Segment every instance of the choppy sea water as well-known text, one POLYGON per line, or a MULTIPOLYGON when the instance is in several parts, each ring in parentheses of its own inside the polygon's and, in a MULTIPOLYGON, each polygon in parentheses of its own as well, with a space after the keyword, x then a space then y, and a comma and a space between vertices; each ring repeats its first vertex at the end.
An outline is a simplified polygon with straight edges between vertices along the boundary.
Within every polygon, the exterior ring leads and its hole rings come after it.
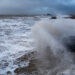
POLYGON ((29 60, 23 61, 24 62, 19 62, 19 60, 16 60, 19 58, 24 55, 33 50, 33 47, 29 44, 33 41, 30 37, 31 32, 30 30, 32 26, 39 18, 35 19, 34 17, 12 17, 14 18, 8 17, 10 18, 0 18, 0 75, 15 75, 14 70, 19 67, 28 66, 29 62, 29 60))
MULTIPOLYGON (((34 23, 39 21, 43 19, 47 19, 45 20, 49 19, 51 23, 55 23, 58 24, 56 23, 62 20, 56 20, 58 21, 52 20, 51 21, 50 16, 37 16, 33 17, 16 17, 0 18, 0 75, 39 75, 41 74, 33 73, 34 70, 36 70, 34 63, 33 65, 34 59, 32 62, 31 58, 33 58, 32 56, 34 53, 34 47, 32 45, 34 41, 34 40, 31 36, 32 32, 31 31, 32 26, 33 28, 34 23)), ((75 23, 73 19, 73 21, 69 19, 67 22, 70 21, 74 24, 75 23)), ((44 75, 46 75, 45 73, 44 75)))

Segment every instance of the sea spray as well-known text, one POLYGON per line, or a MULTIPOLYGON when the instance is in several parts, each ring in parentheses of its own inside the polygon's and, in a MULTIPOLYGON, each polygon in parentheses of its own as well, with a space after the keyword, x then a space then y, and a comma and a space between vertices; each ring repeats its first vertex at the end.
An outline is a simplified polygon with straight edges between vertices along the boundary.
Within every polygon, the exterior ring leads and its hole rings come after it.
POLYGON ((37 54, 36 59, 37 57, 36 68, 37 66, 39 73, 40 71, 40 75, 42 74, 45 75, 56 75, 57 73, 58 72, 63 70, 64 69, 65 69, 74 64, 73 57, 73 56, 69 50, 68 49, 66 45, 65 46, 65 42, 68 42, 64 39, 67 39, 71 36, 75 36, 75 24, 74 26, 75 22, 74 24, 71 20, 69 23, 69 20, 63 19, 59 20, 58 18, 55 22, 54 20, 51 21, 47 19, 48 20, 44 20, 37 22, 36 23, 33 27, 32 30, 32 34, 35 40, 35 46, 34 44, 36 51, 37 49, 37 54))

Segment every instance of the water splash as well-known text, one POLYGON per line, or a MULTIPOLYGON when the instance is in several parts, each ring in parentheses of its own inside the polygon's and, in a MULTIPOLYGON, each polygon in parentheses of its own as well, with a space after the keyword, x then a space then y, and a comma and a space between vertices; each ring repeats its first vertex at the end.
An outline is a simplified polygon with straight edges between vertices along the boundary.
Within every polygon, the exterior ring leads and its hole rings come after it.
POLYGON ((32 29, 32 33, 34 34, 32 34, 35 40, 35 45, 33 46, 37 47, 34 49, 36 49, 38 53, 36 57, 38 61, 37 61, 36 65, 40 73, 44 75, 56 75, 58 71, 62 71, 64 69, 68 68, 68 66, 74 65, 74 62, 73 57, 74 57, 71 52, 67 46, 66 44, 65 46, 65 42, 69 41, 71 39, 68 37, 75 36, 75 27, 74 23, 75 24, 74 20, 68 19, 61 19, 53 20, 45 19, 47 20, 43 20, 39 22, 36 22, 36 23, 32 29), (64 40, 67 39, 69 40, 64 40))

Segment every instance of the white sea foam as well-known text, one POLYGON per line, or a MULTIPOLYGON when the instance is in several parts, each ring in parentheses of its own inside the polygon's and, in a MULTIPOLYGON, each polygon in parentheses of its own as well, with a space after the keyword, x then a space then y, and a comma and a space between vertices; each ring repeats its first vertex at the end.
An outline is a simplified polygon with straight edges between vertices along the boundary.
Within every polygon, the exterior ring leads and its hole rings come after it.
POLYGON ((15 64, 14 63, 18 62, 17 59, 18 58, 19 58, 28 53, 33 51, 33 48, 30 43, 33 42, 33 39, 30 37, 31 33, 30 31, 31 27, 36 20, 35 21, 33 17, 29 18, 31 17, 27 18, 29 17, 17 17, 13 18, 9 18, 5 19, 6 18, 0 19, 0 75, 7 75, 7 72, 11 72, 11 75, 15 75, 14 71, 17 67, 18 69, 20 65, 20 67, 28 66, 29 64, 29 60, 27 61, 22 62, 15 64))

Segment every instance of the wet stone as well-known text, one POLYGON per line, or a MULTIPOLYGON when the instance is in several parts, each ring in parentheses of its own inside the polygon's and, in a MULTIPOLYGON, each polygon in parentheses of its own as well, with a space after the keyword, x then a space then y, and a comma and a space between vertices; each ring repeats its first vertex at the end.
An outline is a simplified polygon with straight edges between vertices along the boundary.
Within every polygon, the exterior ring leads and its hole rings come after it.
MULTIPOLYGON (((31 73, 36 72, 37 73, 36 71, 37 71, 37 68, 36 69, 35 62, 36 62, 36 59, 32 59, 29 61, 29 65, 27 66, 16 68, 14 71, 18 75, 24 73, 24 74, 29 73, 28 75, 30 75, 31 73)), ((23 58, 21 57, 21 59, 20 58, 18 60, 20 60, 20 62, 24 61, 30 57, 31 57, 31 55, 33 55, 34 53, 32 52, 28 54, 28 56, 25 55, 25 56, 23 56, 23 58)), ((32 75, 33 75, 33 74, 32 75)))
POLYGON ((29 64, 29 66, 20 68, 15 69, 14 72, 18 74, 25 73, 31 73, 37 71, 37 69, 34 63, 34 60, 31 60, 29 64))
POLYGON ((7 75, 11 75, 12 74, 9 70, 7 73, 7 75))
POLYGON ((30 52, 16 59, 15 63, 13 64, 19 64, 21 62, 27 61, 29 59, 34 58, 35 52, 30 52))
POLYGON ((56 16, 52 16, 51 19, 56 19, 57 17, 56 16))
POLYGON ((67 38, 66 38, 63 40, 65 45, 68 49, 69 51, 75 53, 75 36, 71 36, 67 38))

